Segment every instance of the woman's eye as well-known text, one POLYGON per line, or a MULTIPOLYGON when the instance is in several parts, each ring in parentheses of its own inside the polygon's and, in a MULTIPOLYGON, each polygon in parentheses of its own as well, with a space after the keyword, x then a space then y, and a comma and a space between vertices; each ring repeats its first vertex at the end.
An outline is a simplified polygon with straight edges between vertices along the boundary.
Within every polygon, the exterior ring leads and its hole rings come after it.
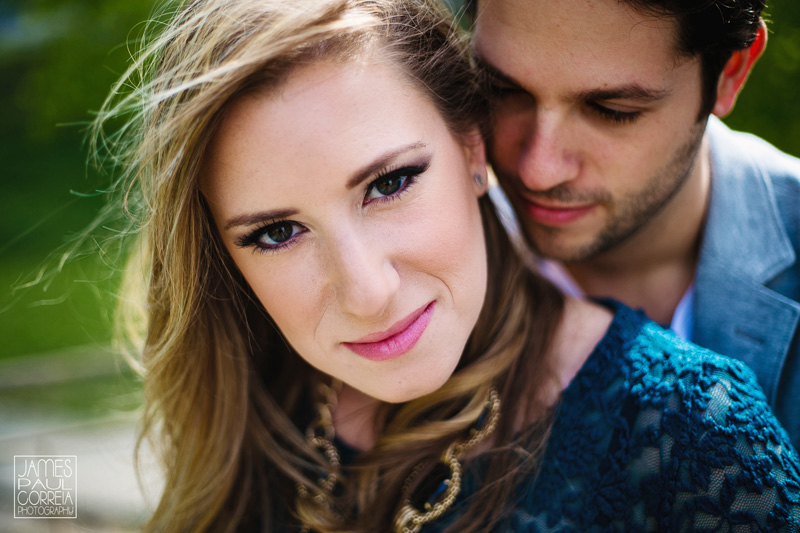
POLYGON ((404 185, 408 179, 408 176, 404 175, 390 175, 392 174, 380 178, 373 182, 367 192, 366 198, 369 200, 375 199, 384 196, 389 196, 399 191, 404 185))
POLYGON ((401 169, 389 172, 377 178, 368 187, 365 196, 365 203, 389 197, 396 197, 411 186, 414 182, 417 176, 427 170, 428 164, 401 168, 401 169))
POLYGON ((304 227, 297 223, 289 221, 280 221, 267 224, 240 238, 235 241, 236 246, 243 248, 252 248, 256 251, 261 252, 270 252, 277 251, 291 245, 297 241, 296 236, 306 231, 304 227))
POLYGON ((281 221, 283 222, 274 223, 267 226, 261 231, 258 239, 258 243, 263 246, 272 248, 281 245, 299 233, 302 228, 295 223, 288 221, 281 221))

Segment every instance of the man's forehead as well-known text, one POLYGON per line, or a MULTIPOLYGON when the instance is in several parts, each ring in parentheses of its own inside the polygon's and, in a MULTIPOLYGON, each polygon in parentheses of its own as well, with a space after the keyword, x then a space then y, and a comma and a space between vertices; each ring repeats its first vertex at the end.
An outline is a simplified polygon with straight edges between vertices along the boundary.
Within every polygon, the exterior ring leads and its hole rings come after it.
POLYGON ((635 73, 656 76, 661 72, 675 67, 686 59, 677 53, 676 24, 667 18, 663 20, 637 12, 619 0, 532 0, 481 0, 476 21, 474 43, 477 55, 486 63, 511 76, 540 78, 548 75, 548 70, 575 70, 577 74, 600 76, 607 74, 612 77, 635 73))
POLYGON ((628 45, 635 44, 644 38, 651 41, 655 37, 674 47, 677 43, 677 23, 674 19, 657 16, 637 10, 622 0, 508 0, 481 0, 478 5, 475 26, 476 43, 479 50, 490 46, 491 42, 485 43, 482 37, 487 34, 492 40, 515 41, 535 40, 546 50, 548 44, 561 47, 569 43, 578 43, 582 46, 628 45))

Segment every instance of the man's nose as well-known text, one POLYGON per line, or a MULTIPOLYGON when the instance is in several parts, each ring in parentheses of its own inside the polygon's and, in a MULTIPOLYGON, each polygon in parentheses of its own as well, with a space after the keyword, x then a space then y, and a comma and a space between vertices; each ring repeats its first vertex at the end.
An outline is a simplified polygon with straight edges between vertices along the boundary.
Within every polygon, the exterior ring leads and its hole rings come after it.
POLYGON ((569 118, 556 111, 539 109, 533 113, 526 132, 518 148, 517 165, 517 173, 524 187, 532 191, 546 191, 578 177, 580 165, 575 144, 577 140, 573 138, 567 124, 569 118))

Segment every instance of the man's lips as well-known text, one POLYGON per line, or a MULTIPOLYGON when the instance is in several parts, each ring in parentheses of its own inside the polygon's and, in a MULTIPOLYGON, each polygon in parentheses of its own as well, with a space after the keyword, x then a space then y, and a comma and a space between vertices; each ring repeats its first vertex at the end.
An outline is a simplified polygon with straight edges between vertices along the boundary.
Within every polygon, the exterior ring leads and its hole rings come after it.
POLYGON ((582 217, 592 211, 596 207, 595 203, 579 205, 549 205, 523 198, 519 198, 522 208, 527 215, 535 221, 545 225, 566 225, 582 217))
POLYGON ((394 358, 410 350, 417 342, 429 324, 436 302, 432 301, 416 310, 393 325, 387 330, 370 334, 352 342, 341 343, 357 354, 370 360, 381 361, 394 358))

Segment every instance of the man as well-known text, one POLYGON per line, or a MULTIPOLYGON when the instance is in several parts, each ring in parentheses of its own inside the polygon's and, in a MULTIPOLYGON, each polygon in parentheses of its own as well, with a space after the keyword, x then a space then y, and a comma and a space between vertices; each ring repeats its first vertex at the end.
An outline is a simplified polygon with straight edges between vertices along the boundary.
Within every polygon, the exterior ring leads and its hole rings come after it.
POLYGON ((573 293, 617 298, 700 345, 745 361, 754 371, 778 417, 798 447, 800 443, 800 263, 800 162, 752 136, 731 132, 716 118, 730 113, 751 69, 766 46, 766 28, 760 16, 764 1, 596 0, 480 0, 473 7, 475 51, 488 76, 493 91, 494 133, 489 145, 493 168, 517 213, 528 242, 545 260, 544 271, 573 293))

